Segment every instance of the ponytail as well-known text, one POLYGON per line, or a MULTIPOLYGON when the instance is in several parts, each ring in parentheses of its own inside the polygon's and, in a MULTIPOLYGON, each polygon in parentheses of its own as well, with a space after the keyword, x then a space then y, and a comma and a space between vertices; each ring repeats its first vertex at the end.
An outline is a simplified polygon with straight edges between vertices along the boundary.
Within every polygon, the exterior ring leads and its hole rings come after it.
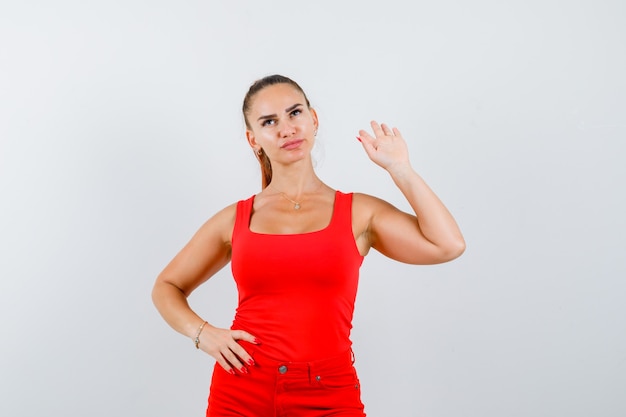
POLYGON ((272 179, 272 171, 271 162, 265 153, 265 152, 261 149, 255 153, 260 164, 261 169, 262 189, 266 188, 270 183, 272 179))

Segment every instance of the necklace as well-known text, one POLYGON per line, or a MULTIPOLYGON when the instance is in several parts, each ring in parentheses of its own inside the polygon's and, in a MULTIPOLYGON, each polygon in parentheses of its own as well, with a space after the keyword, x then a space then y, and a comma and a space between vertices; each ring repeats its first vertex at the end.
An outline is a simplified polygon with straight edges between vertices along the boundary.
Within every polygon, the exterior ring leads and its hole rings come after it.
POLYGON ((281 192, 279 192, 281 195, 282 196, 289 201, 294 204, 294 210, 299 210, 301 207, 300 202, 295 201, 288 197, 285 193, 281 192))
MULTIPOLYGON (((294 200, 289 197, 283 192, 279 190, 278 190, 271 184, 267 186, 270 187, 277 191, 284 198, 290 202, 294 205, 293 208, 295 210, 299 210, 301 207, 301 201, 299 202, 294 200)), ((319 186, 315 189, 315 192, 324 184, 320 182, 319 186)))

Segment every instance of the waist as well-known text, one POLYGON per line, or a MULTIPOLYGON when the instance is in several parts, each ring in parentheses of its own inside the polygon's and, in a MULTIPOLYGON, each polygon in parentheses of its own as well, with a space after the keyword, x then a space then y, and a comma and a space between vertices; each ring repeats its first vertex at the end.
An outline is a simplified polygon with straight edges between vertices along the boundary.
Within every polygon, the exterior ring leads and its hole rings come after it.
POLYGON ((245 348, 255 361, 255 366, 268 369, 272 369, 276 374, 283 375, 288 373, 292 376, 306 376, 327 374, 336 370, 351 367, 354 363, 354 355, 351 348, 337 355, 313 360, 301 361, 294 361, 286 359, 281 359, 272 357, 263 352, 260 346, 246 344, 245 348))
POLYGON ((334 317, 327 317, 324 310, 317 312, 314 308, 306 309, 306 315, 289 308, 293 312, 290 316, 286 311, 268 311, 252 310, 244 307, 239 309, 231 326, 232 330, 244 330, 258 338, 262 342, 261 351, 270 358, 300 361, 332 357, 351 348, 350 332, 351 328, 350 316, 336 312, 334 317))

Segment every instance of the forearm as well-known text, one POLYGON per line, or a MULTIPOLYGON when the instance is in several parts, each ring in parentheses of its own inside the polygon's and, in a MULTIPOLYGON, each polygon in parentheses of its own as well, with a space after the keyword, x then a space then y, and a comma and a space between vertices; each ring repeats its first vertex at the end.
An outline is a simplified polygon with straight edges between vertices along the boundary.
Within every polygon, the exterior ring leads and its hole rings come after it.
POLYGON ((187 301, 187 298, 181 290, 172 284, 165 281, 157 281, 153 289, 152 294, 153 302, 159 312, 166 322, 176 331, 190 338, 194 338, 200 325, 205 321, 191 309, 187 301))
POLYGON ((461 254, 465 248, 465 243, 461 232, 454 218, 438 197, 415 171, 408 162, 389 168, 388 171, 394 182, 403 194, 411 206, 417 218, 417 225, 425 238, 436 246, 456 253, 461 254))

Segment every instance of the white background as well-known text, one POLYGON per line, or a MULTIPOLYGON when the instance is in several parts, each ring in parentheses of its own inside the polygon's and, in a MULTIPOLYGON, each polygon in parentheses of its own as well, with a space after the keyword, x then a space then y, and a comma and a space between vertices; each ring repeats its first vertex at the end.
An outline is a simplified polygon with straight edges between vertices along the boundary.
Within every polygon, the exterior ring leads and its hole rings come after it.
MULTIPOLYGON (((315 151, 319 175, 338 190, 368 192, 409 209, 386 173, 368 160, 354 136, 374 118, 399 127, 409 143, 413 164, 455 215, 469 244, 465 255, 450 264, 420 267, 399 264, 372 252, 364 262, 352 337, 369 416, 487 417, 626 416, 626 302, 624 141, 626 137, 626 3, 620 0, 406 1, 80 1, 3 1, 0 8, 0 410, 1 416, 203 416, 213 361, 163 322, 149 299, 156 275, 208 217, 224 206, 261 190, 258 166, 245 141, 240 105, 248 86, 259 77, 277 72, 298 80, 319 112, 321 126, 315 151)), ((229 326, 237 298, 228 267, 190 297, 194 309, 213 324, 229 326)))

